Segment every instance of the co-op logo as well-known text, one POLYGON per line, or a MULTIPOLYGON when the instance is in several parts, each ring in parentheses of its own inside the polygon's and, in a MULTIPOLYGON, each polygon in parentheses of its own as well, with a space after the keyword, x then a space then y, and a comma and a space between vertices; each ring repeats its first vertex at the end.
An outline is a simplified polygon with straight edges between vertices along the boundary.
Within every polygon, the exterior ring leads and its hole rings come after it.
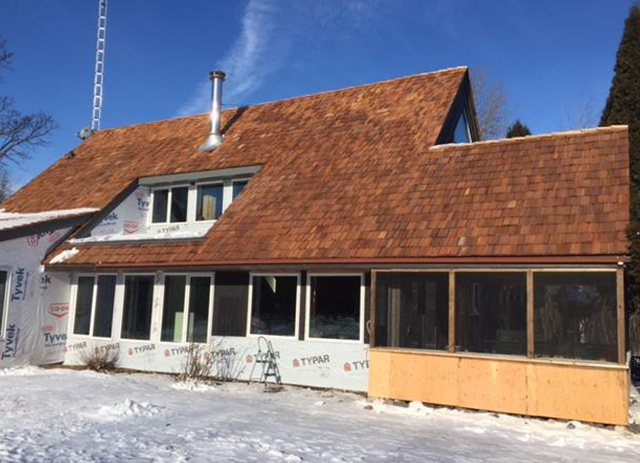
POLYGON ((364 370, 369 369, 369 360, 361 360, 363 361, 358 361, 346 362, 343 366, 344 372, 349 373, 353 371, 364 370))
POLYGON ((129 347, 128 352, 129 356, 134 356, 140 354, 154 352, 156 348, 155 344, 146 344, 141 346, 133 347, 129 347))
POLYGON ((303 358, 293 360, 293 367, 296 368, 310 366, 321 365, 330 363, 330 358, 329 354, 323 354, 325 355, 320 355, 303 358))
POLYGON ((130 221, 128 220, 124 222, 124 228, 125 234, 134 234, 138 232, 140 228, 140 224, 139 223, 135 221, 130 221))
POLYGON ((30 274, 23 268, 21 267, 16 270, 14 275, 15 281, 14 291, 11 296, 11 301, 24 301, 26 298, 27 291, 30 274))
POLYGON ((67 316, 69 312, 69 303, 53 303, 49 305, 47 312, 51 315, 57 318, 63 318, 67 316))

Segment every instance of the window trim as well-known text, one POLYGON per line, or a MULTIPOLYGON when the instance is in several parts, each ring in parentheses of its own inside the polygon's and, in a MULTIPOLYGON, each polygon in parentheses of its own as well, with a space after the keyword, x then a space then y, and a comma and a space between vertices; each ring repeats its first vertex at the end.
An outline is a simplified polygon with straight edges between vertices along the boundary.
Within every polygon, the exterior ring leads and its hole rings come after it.
POLYGON ((249 285, 248 292, 249 292, 248 303, 246 338, 257 338, 262 336, 266 338, 287 339, 292 339, 297 340, 299 336, 301 287, 301 272, 283 272, 279 273, 257 272, 250 272, 249 277, 249 285), (257 334, 251 333, 251 327, 253 304, 253 278, 263 276, 296 276, 296 301, 294 327, 294 335, 289 335, 257 334))
POLYGON ((183 323, 181 341, 163 341, 162 336, 164 309, 164 301, 166 276, 186 276, 185 289, 185 299, 183 305, 183 313, 188 314, 189 310, 191 277, 210 277, 210 288, 208 305, 207 328, 207 338, 205 342, 194 342, 194 344, 200 345, 204 345, 209 343, 211 339, 211 332, 214 306, 213 308, 215 285, 215 272, 196 273, 186 272, 168 272, 162 274, 160 281, 160 288, 158 292, 158 304, 159 308, 158 319, 159 328, 157 331, 156 341, 164 344, 179 345, 191 343, 187 340, 188 330, 188 323, 183 323))
POLYGON ((117 273, 81 273, 74 275, 71 289, 70 314, 68 329, 69 336, 89 339, 108 340, 112 340, 115 338, 114 333, 114 328, 116 321, 116 312, 119 280, 117 273), (114 290, 114 300, 112 310, 112 322, 111 333, 109 337, 97 336, 93 336, 97 297, 98 276, 112 276, 116 278, 116 284, 114 290), (90 277, 93 279, 91 309, 90 315, 89 330, 89 334, 76 334, 74 331, 75 327, 78 284, 79 277, 90 277))
POLYGON ((365 322, 365 308, 366 304, 365 297, 365 276, 364 272, 339 273, 317 272, 309 273, 307 275, 305 289, 305 315, 304 340, 334 343, 364 344, 365 322), (309 336, 310 326, 310 314, 311 292, 311 277, 360 277, 360 294, 359 301, 360 307, 359 314, 359 336, 358 340, 350 339, 318 338, 309 336))
POLYGON ((4 297, 0 301, 0 307, 2 310, 2 314, 0 317, 0 340, 4 340, 6 333, 6 328, 8 317, 10 297, 11 290, 12 276, 12 268, 5 266, 0 266, 0 271, 8 273, 7 274, 4 297))

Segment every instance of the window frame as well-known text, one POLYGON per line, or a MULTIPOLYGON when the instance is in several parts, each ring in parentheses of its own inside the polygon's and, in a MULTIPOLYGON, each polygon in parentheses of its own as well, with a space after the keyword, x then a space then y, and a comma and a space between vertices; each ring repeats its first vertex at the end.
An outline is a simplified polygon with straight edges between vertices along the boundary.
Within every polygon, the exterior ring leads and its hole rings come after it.
POLYGON ((108 272, 106 273, 80 273, 74 275, 71 289, 70 312, 70 316, 68 324, 68 330, 69 336, 91 339, 106 340, 112 340, 117 336, 113 336, 116 323, 116 310, 118 307, 118 287, 120 283, 117 273, 108 272), (112 276, 116 278, 116 284, 114 290, 114 300, 112 310, 112 324, 110 336, 94 336, 94 327, 96 308, 98 284, 98 276, 112 276), (75 334, 76 311, 78 287, 78 280, 82 277, 89 277, 93 279, 91 308, 89 326, 89 334, 75 334))
POLYGON ((304 340, 328 342, 333 343, 363 344, 365 331, 365 308, 366 304, 365 295, 366 291, 365 284, 365 276, 364 272, 339 273, 317 272, 308 272, 305 287, 305 315, 304 340), (318 338, 309 336, 310 329, 311 295, 311 277, 360 277, 359 316, 359 336, 358 340, 350 339, 318 338))
POLYGON ((249 286, 248 291, 249 293, 248 302, 247 323, 246 338, 256 338, 260 337, 282 339, 292 339, 297 340, 299 337, 300 312, 301 286, 301 272, 281 272, 277 273, 261 272, 250 272, 249 277, 249 286), (275 277, 280 276, 296 276, 296 302, 294 322, 294 335, 277 335, 256 333, 258 334, 251 333, 251 328, 253 305, 253 277, 271 276, 275 277))
POLYGON ((6 328, 8 317, 10 297, 11 290, 12 276, 12 268, 5 266, 0 266, 0 272, 6 272, 7 274, 5 286, 5 292, 4 297, 0 299, 0 309, 2 309, 0 320, 0 340, 4 340, 6 333, 6 328))
POLYGON ((190 217, 191 203, 193 202, 191 193, 192 185, 185 183, 184 184, 166 185, 160 185, 151 187, 151 199, 148 217, 148 224, 150 227, 157 226, 165 226, 170 225, 183 224, 191 222, 190 217), (170 222, 172 204, 173 190, 175 188, 185 188, 186 186, 187 190, 186 220, 183 222, 170 222), (156 190, 168 190, 167 203, 167 209, 165 215, 165 221, 161 222, 153 222, 153 214, 156 198, 156 190))
POLYGON ((158 293, 158 300, 159 312, 157 317, 159 328, 157 331, 156 341, 165 344, 177 345, 184 344, 190 344, 188 340, 188 322, 183 324, 181 336, 181 341, 163 341, 162 336, 164 308, 165 285, 167 276, 184 276, 186 277, 183 307, 183 313, 188 314, 189 312, 190 295, 191 277, 208 277, 210 280, 210 288, 208 305, 207 328, 207 338, 205 342, 194 342, 194 344, 203 345, 209 343, 212 337, 211 332, 213 319, 215 282, 215 272, 196 273, 188 272, 168 272, 162 274, 160 286, 158 293))
POLYGON ((615 265, 589 266, 582 267, 570 266, 551 267, 534 264, 530 266, 510 266, 504 267, 496 266, 492 267, 472 265, 463 268, 448 266, 422 268, 388 268, 371 269, 370 318, 371 325, 369 345, 371 349, 375 349, 391 351, 405 351, 429 354, 444 355, 450 355, 458 357, 474 357, 532 362, 536 361, 573 364, 606 365, 617 365, 624 364, 626 360, 626 331, 624 313, 624 267, 620 264, 615 265), (618 357, 616 362, 609 361, 535 356, 535 346, 534 275, 538 273, 616 273, 616 305, 618 352, 618 357), (468 352, 456 350, 455 321, 456 315, 455 304, 456 300, 455 295, 456 290, 455 277, 456 273, 526 273, 527 309, 526 313, 527 333, 527 354, 520 355, 468 352), (377 274, 384 273, 434 273, 449 273, 449 330, 448 349, 444 351, 439 350, 389 347, 376 345, 375 333, 376 323, 376 310, 377 274))

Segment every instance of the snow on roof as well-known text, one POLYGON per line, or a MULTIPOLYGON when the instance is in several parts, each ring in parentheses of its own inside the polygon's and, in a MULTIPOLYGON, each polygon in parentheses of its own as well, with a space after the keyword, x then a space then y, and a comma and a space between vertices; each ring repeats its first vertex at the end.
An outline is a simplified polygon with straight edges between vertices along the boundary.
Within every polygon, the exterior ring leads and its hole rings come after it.
POLYGON ((0 209, 0 231, 19 228, 30 225, 46 222, 89 214, 99 210, 95 208, 77 208, 75 209, 50 211, 34 213, 19 213, 7 212, 3 209, 0 209))

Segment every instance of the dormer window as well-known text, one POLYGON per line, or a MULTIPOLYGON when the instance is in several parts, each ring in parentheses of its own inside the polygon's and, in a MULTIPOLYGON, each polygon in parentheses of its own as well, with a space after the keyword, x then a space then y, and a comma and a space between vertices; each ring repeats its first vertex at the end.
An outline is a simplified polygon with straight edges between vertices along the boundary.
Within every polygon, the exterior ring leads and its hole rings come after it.
POLYGON ((233 199, 235 200, 236 197, 241 193, 248 183, 249 179, 244 179, 242 180, 234 180, 233 183, 233 199))
POLYGON ((471 139, 469 128, 465 111, 463 111, 460 116, 457 122, 454 132, 453 143, 470 143, 471 139))
POLYGON ((152 223, 185 223, 187 219, 189 189, 186 185, 181 187, 165 188, 161 188, 153 190, 153 204, 152 223))
POLYGON ((199 185, 197 188, 197 199, 196 220, 199 221, 216 220, 221 216, 223 211, 224 189, 224 183, 217 183, 215 184, 199 185))

